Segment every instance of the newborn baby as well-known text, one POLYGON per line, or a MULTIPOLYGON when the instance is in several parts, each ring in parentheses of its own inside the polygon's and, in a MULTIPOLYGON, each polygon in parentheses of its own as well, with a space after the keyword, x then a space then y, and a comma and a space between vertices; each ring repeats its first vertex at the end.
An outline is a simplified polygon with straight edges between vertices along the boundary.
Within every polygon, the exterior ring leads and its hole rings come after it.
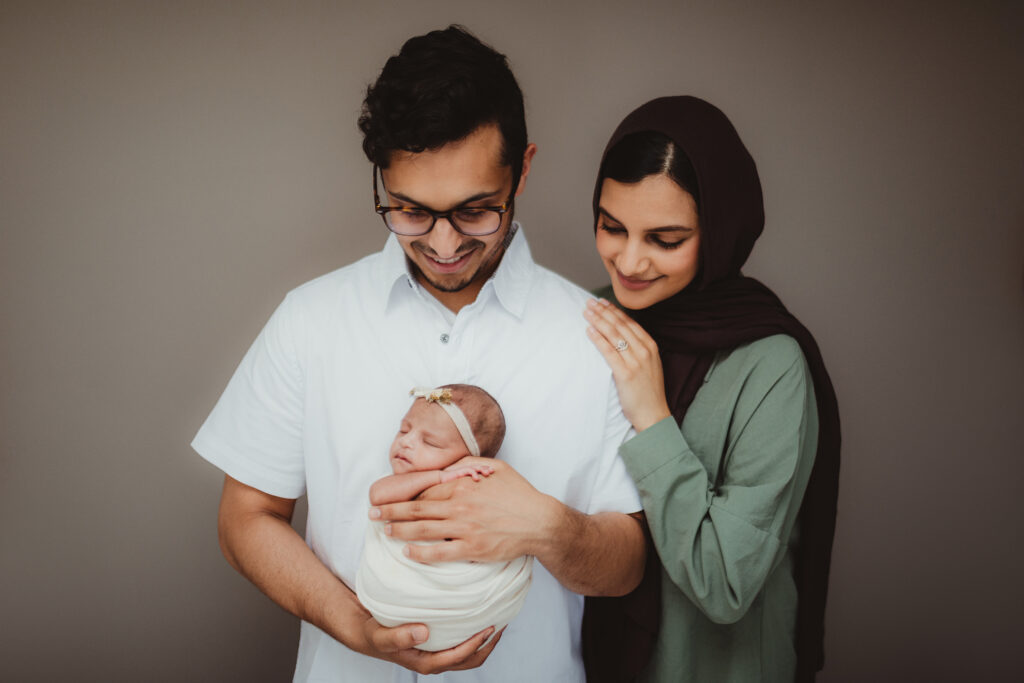
MULTIPOLYGON (((367 532, 361 564, 356 577, 356 596, 380 624, 390 627, 408 623, 425 623, 429 629, 429 638, 417 648, 433 652, 456 646, 492 624, 496 634, 520 611, 532 578, 532 557, 523 556, 508 562, 485 563, 461 562, 423 564, 407 558, 401 551, 406 543, 383 534, 384 522, 373 521, 367 532)), ((370 487, 370 502, 374 505, 413 500, 431 486, 467 475, 476 480, 493 472, 489 466, 450 467, 467 455, 495 458, 504 437, 505 423, 499 404, 484 390, 472 385, 454 384, 435 389, 415 389, 410 393, 415 397, 391 446, 389 456, 393 474, 377 481, 370 487)))

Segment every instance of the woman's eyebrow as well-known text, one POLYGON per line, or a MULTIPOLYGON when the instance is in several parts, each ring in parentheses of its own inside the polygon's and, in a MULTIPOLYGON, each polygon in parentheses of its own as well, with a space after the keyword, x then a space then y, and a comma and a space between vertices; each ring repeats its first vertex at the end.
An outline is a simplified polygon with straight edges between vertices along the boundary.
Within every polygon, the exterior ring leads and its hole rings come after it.
POLYGON ((621 221, 614 216, 602 206, 598 206, 599 213, 621 225, 623 225, 622 221, 621 221))
MULTIPOLYGON (((687 232, 692 232, 696 230, 695 227, 670 225, 646 229, 645 233, 687 232)), ((623 222, 614 216, 603 207, 599 206, 599 212, 611 220, 621 225, 625 225, 623 222)))
POLYGON ((650 233, 682 232, 693 232, 696 228, 685 226, 660 226, 662 227, 651 228, 644 231, 650 233))

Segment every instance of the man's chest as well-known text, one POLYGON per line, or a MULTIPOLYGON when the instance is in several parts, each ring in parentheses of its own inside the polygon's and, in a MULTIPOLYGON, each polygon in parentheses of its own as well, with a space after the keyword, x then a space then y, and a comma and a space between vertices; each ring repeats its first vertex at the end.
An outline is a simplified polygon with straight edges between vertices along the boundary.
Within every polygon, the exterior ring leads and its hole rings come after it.
MULTIPOLYGON (((582 509, 586 507, 605 439, 610 380, 606 369, 585 355, 583 330, 554 330, 530 324, 499 309, 458 316, 453 324, 436 311, 397 307, 380 316, 349 316, 329 334, 318 338, 305 356, 303 448, 305 452, 311 528, 317 538, 329 538, 333 551, 359 544, 365 524, 370 483, 390 472, 385 454, 412 399, 408 393, 413 386, 434 387, 450 383, 479 385, 495 397, 506 416, 507 433, 499 455, 540 490, 582 509)), ((349 566, 334 567, 344 577, 349 566)))
POLYGON ((489 310, 462 312, 453 323, 433 309, 401 303, 380 316, 351 315, 313 347, 305 362, 305 447, 307 457, 332 461, 346 489, 363 487, 386 471, 385 453, 410 402, 409 391, 414 386, 433 387, 456 382, 478 385, 495 397, 506 415, 507 433, 500 455, 542 489, 556 488, 576 466, 573 453, 584 450, 590 458, 600 452, 605 430, 610 384, 607 370, 587 355, 583 330, 568 326, 556 330, 528 323, 493 305, 489 310))

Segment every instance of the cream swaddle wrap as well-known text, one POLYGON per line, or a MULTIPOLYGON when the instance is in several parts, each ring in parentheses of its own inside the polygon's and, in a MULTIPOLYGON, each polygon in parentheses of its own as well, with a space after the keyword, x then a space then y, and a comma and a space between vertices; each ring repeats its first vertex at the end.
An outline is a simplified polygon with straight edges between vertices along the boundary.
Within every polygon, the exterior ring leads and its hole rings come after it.
POLYGON ((528 592, 532 576, 532 556, 520 556, 508 562, 483 563, 455 562, 423 564, 406 557, 402 551, 405 542, 384 535, 384 522, 373 521, 367 531, 362 559, 356 578, 356 595, 378 622, 388 627, 409 623, 425 623, 429 629, 429 639, 416 648, 428 651, 437 651, 456 646, 492 624, 498 631, 518 614, 528 592))
MULTIPOLYGON (((416 648, 427 651, 444 650, 460 644, 489 626, 495 626, 495 633, 509 623, 519 612, 524 602, 532 580, 533 556, 520 556, 510 561, 481 563, 465 561, 424 564, 406 557, 403 552, 406 542, 384 534, 385 521, 371 521, 365 536, 363 555, 356 576, 355 587, 358 599, 381 625, 389 627, 410 623, 423 623, 429 627, 429 638, 416 648)), ((440 407, 448 414, 471 455, 480 456, 480 449, 466 416, 453 400, 450 390, 414 388, 410 394, 440 407)))

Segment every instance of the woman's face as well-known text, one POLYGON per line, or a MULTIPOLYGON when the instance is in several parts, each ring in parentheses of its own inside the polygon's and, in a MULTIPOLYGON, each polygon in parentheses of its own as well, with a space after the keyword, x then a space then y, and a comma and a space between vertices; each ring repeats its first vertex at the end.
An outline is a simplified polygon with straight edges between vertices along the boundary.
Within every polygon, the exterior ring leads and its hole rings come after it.
POLYGON ((696 204, 692 196, 666 175, 650 175, 636 183, 622 183, 608 178, 602 182, 596 238, 596 247, 610 276, 616 298, 627 309, 643 309, 678 293, 694 279, 698 271, 700 234, 696 204))

